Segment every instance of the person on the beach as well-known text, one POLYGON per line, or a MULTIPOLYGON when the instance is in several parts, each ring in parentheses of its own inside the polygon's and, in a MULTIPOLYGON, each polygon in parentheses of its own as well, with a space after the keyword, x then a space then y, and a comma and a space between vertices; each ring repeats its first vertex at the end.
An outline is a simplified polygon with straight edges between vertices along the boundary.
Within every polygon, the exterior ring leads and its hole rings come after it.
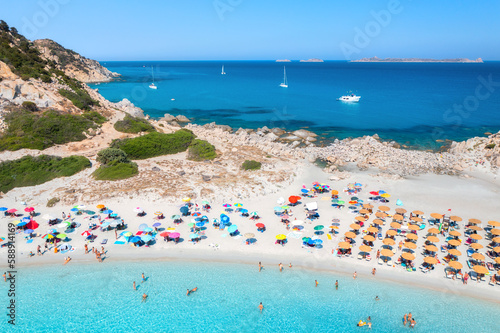
POLYGON ((356 279, 357 277, 357 272, 355 271, 353 275, 353 279, 356 279))
POLYGON ((378 260, 380 257, 380 250, 377 250, 376 257, 378 260))
POLYGON ((317 287, 319 283, 317 282, 319 281, 315 280, 315 287, 317 287))
POLYGON ((142 297, 142 302, 145 302, 147 299, 148 295, 144 293, 142 297))
POLYGON ((403 318, 403 323, 405 327, 407 323, 407 315, 406 312, 403 318))
POLYGON ((372 275, 375 275, 376 273, 376 268, 373 268, 372 271, 372 275))
POLYGON ((260 261, 259 263, 259 273, 261 271, 263 267, 260 261))
POLYGON ((31 252, 30 250, 29 257, 31 257, 35 255, 32 251, 31 252))
POLYGON ((290 268, 292 268, 292 264, 290 262, 289 267, 290 268))
POLYGON ((470 275, 466 272, 464 276, 463 283, 463 284, 467 284, 468 282, 469 276, 470 275))
POLYGON ((262 313, 264 307, 261 301, 258 307, 261 313, 262 313))
POLYGON ((71 262, 71 257, 67 256, 69 257, 65 258, 65 261, 63 265, 66 265, 70 260, 71 262))
POLYGON ((282 272, 283 268, 282 262, 281 264, 280 262, 279 267, 280 272, 282 272))
POLYGON ((87 254, 88 252, 88 246, 86 243, 84 246, 84 253, 87 254))
POLYGON ((141 283, 146 281, 144 273, 142 273, 142 282, 141 283))
POLYGON ((66 214, 63 212, 62 211, 62 215, 63 221, 66 217, 66 214))
POLYGON ((7 280, 6 276, 6 272, 5 271, 3 275, 4 281, 5 283, 7 280))
POLYGON ((134 280, 133 285, 133 289, 136 290, 137 290, 136 287, 136 283, 134 280))
POLYGON ((37 250, 37 254, 38 256, 42 255, 41 248, 40 244, 39 246, 38 244, 37 250))
POLYGON ((403 241, 400 241, 399 244, 398 249, 399 247, 399 251, 403 250, 402 249, 403 243, 404 245, 403 241))
POLYGON ((336 280, 335 284, 336 290, 338 290, 339 284, 338 285, 338 280, 336 280))

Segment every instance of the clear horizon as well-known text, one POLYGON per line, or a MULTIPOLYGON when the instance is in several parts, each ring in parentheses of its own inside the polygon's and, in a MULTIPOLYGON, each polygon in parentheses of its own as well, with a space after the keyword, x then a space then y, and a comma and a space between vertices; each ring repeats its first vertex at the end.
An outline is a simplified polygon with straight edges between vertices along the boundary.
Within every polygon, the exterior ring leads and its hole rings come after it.
POLYGON ((445 0, 438 2, 429 1, 391 0, 375 3, 365 0, 358 1, 355 6, 347 2, 337 3, 321 0, 305 4, 298 1, 277 0, 273 2, 234 0, 212 0, 205 2, 187 0, 180 2, 152 0, 145 4, 127 0, 102 2, 94 0, 79 2, 68 0, 39 0, 21 4, 10 2, 4 4, 2 19, 30 39, 48 38, 89 58, 105 61, 207 61, 299 59, 319 58, 325 60, 351 60, 376 56, 380 58, 428 58, 437 59, 458 58, 500 60, 500 37, 496 32, 500 27, 496 17, 500 9, 500 2, 486 1, 479 7, 476 2, 468 0, 461 1, 445 0))

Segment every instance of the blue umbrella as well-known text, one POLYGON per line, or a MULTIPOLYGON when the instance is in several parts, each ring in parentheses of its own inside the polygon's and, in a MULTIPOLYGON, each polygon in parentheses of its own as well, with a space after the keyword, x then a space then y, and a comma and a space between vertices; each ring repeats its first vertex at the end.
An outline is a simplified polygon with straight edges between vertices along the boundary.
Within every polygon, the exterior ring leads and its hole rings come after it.
POLYGON ((30 222, 31 218, 30 220, 30 217, 23 217, 22 220, 22 222, 30 222))
POLYGON ((187 206, 184 206, 180 208, 180 212, 184 214, 188 213, 189 209, 187 206))
POLYGON ((195 224, 197 225, 195 226, 202 227, 203 227, 205 223, 203 222, 199 222, 195 224))
POLYGON ((113 211, 108 209, 108 210, 103 211, 103 214, 109 214, 113 213, 113 211))
POLYGON ((21 227, 27 224, 27 222, 20 222, 20 223, 16 225, 19 227, 21 227))
POLYGON ((202 221, 202 218, 200 217, 198 217, 193 220, 197 222, 198 222, 202 221))
POLYGON ((321 244, 324 242, 320 239, 315 239, 314 241, 316 245, 321 244))
POLYGON ((152 240, 153 238, 153 236, 149 235, 143 235, 142 237, 141 235, 141 240, 145 242, 146 243, 152 240))
POLYGON ((301 192, 303 193, 307 193, 310 191, 306 189, 301 189, 301 192))
POLYGON ((189 235, 190 239, 194 239, 199 238, 199 235, 193 233, 189 235))
POLYGON ((387 193, 385 191, 381 190, 378 191, 379 195, 387 193))
POLYGON ((201 217, 201 221, 208 221, 209 220, 207 216, 205 216, 205 215, 201 217))
POLYGON ((311 245, 314 245, 315 244, 315 240, 311 239, 309 239, 307 243, 311 245))
POLYGON ((246 209, 241 209, 240 212, 243 213, 248 213, 248 210, 246 209))
POLYGON ((279 211, 283 211, 283 208, 279 206, 275 206, 277 207, 274 207, 274 211, 281 212, 279 211))
POLYGON ((153 227, 157 227, 156 228, 162 225, 160 224, 162 223, 156 222, 158 223, 154 223, 153 226, 153 227))
POLYGON ((106 221, 108 222, 104 222, 101 226, 101 228, 104 228, 109 226, 110 224, 110 222, 106 221))
POLYGON ((150 227, 147 227, 142 230, 145 232, 151 232, 154 230, 150 227))
POLYGON ((76 208, 72 208, 72 209, 69 210, 73 212, 77 212, 80 210, 76 208))
POLYGON ((0 212, 6 211, 9 209, 6 207, 0 207, 0 212))
POLYGON ((141 237, 137 236, 132 237, 129 241, 129 242, 135 243, 140 241, 141 239, 141 237))
POLYGON ((233 225, 229 226, 227 230, 228 230, 229 233, 234 233, 238 229, 236 225, 233 225))
POLYGON ((230 218, 226 215, 225 214, 221 214, 220 217, 221 222, 225 224, 228 224, 230 222, 230 218))
POLYGON ((142 231, 144 231, 145 228, 148 228, 148 225, 146 224, 142 224, 139 226, 139 230, 142 231))
POLYGON ((355 183, 355 186, 362 186, 362 184, 360 183, 355 183))
POLYGON ((28 229, 24 230, 25 235, 26 234, 30 234, 34 232, 34 230, 32 229, 28 229))

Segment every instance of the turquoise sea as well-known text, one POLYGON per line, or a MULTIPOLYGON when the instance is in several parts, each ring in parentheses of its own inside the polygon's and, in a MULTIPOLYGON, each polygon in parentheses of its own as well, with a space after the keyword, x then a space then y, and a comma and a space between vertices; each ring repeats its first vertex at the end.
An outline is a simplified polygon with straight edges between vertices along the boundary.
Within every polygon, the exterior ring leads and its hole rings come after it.
MULTIPOLYGON (((402 325, 402 316, 410 311, 417 322, 414 332, 497 332, 500 325, 500 305, 471 298, 411 287, 410 285, 381 282, 374 278, 360 277, 354 281, 350 275, 306 270, 296 267, 279 272, 276 266, 266 267, 259 274, 257 265, 171 261, 150 261, 146 262, 112 262, 85 264, 71 263, 66 266, 52 265, 19 269, 17 285, 17 323, 15 330, 2 319, 0 325, 1 332, 354 332, 368 329, 355 327, 358 321, 371 316, 374 332, 403 332, 411 329, 402 325), (186 290, 198 287, 198 291, 187 297, 186 290), (141 303, 143 292, 149 296, 147 302, 141 303), (148 279, 145 283, 140 283, 143 271, 148 279), (258 306, 262 301, 265 312, 259 313, 258 306), (133 280, 139 286, 137 292, 132 289, 133 280), (334 288, 335 280, 339 281, 339 291, 334 288), (314 280, 318 280, 319 286, 315 287, 314 280), (380 301, 374 301, 375 296, 379 296, 380 301)), ((7 295, 7 284, 2 281, 0 291, 1 295, 7 295)), ((2 296, 2 307, 6 306, 8 297, 2 296)))
POLYGON ((194 119, 195 123, 202 124, 213 121, 237 128, 280 127, 288 129, 308 128, 328 139, 378 134, 381 138, 424 149, 435 148, 442 144, 436 140, 460 140, 500 130, 500 62, 491 62, 466 64, 440 63, 352 63, 344 61, 327 61, 323 63, 277 63, 273 61, 169 61, 153 62, 138 61, 134 62, 102 62, 108 69, 122 74, 121 80, 93 85, 109 100, 116 102, 126 97, 152 117, 160 117, 167 113, 175 115, 182 114, 194 119), (362 97, 359 103, 340 102, 335 99, 350 91, 362 97), (286 69, 289 88, 281 88, 284 65, 286 69), (147 88, 153 79, 153 74, 157 90, 147 88), (221 75, 221 65, 225 66, 226 75, 221 75))

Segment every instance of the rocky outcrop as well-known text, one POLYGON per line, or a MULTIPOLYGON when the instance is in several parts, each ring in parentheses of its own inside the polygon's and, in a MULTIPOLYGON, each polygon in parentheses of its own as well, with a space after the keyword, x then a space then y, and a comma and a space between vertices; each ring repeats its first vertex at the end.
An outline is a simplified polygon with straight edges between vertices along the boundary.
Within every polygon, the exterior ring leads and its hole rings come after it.
POLYGON ((449 151, 452 155, 460 156, 468 160, 472 165, 480 164, 495 169, 500 167, 500 132, 491 134, 487 137, 476 137, 460 142, 452 142, 449 151))
POLYGON ((113 104, 115 107, 129 114, 134 117, 137 117, 144 118, 144 114, 143 110, 137 107, 131 102, 127 99, 126 98, 121 101, 113 104))
POLYGON ((65 48, 59 44, 49 39, 34 40, 34 45, 40 52, 41 57, 47 60, 54 61, 57 63, 57 67, 65 72, 68 76, 87 83, 94 82, 104 82, 109 81, 121 75, 111 72, 97 61, 86 58, 71 50, 65 48))

